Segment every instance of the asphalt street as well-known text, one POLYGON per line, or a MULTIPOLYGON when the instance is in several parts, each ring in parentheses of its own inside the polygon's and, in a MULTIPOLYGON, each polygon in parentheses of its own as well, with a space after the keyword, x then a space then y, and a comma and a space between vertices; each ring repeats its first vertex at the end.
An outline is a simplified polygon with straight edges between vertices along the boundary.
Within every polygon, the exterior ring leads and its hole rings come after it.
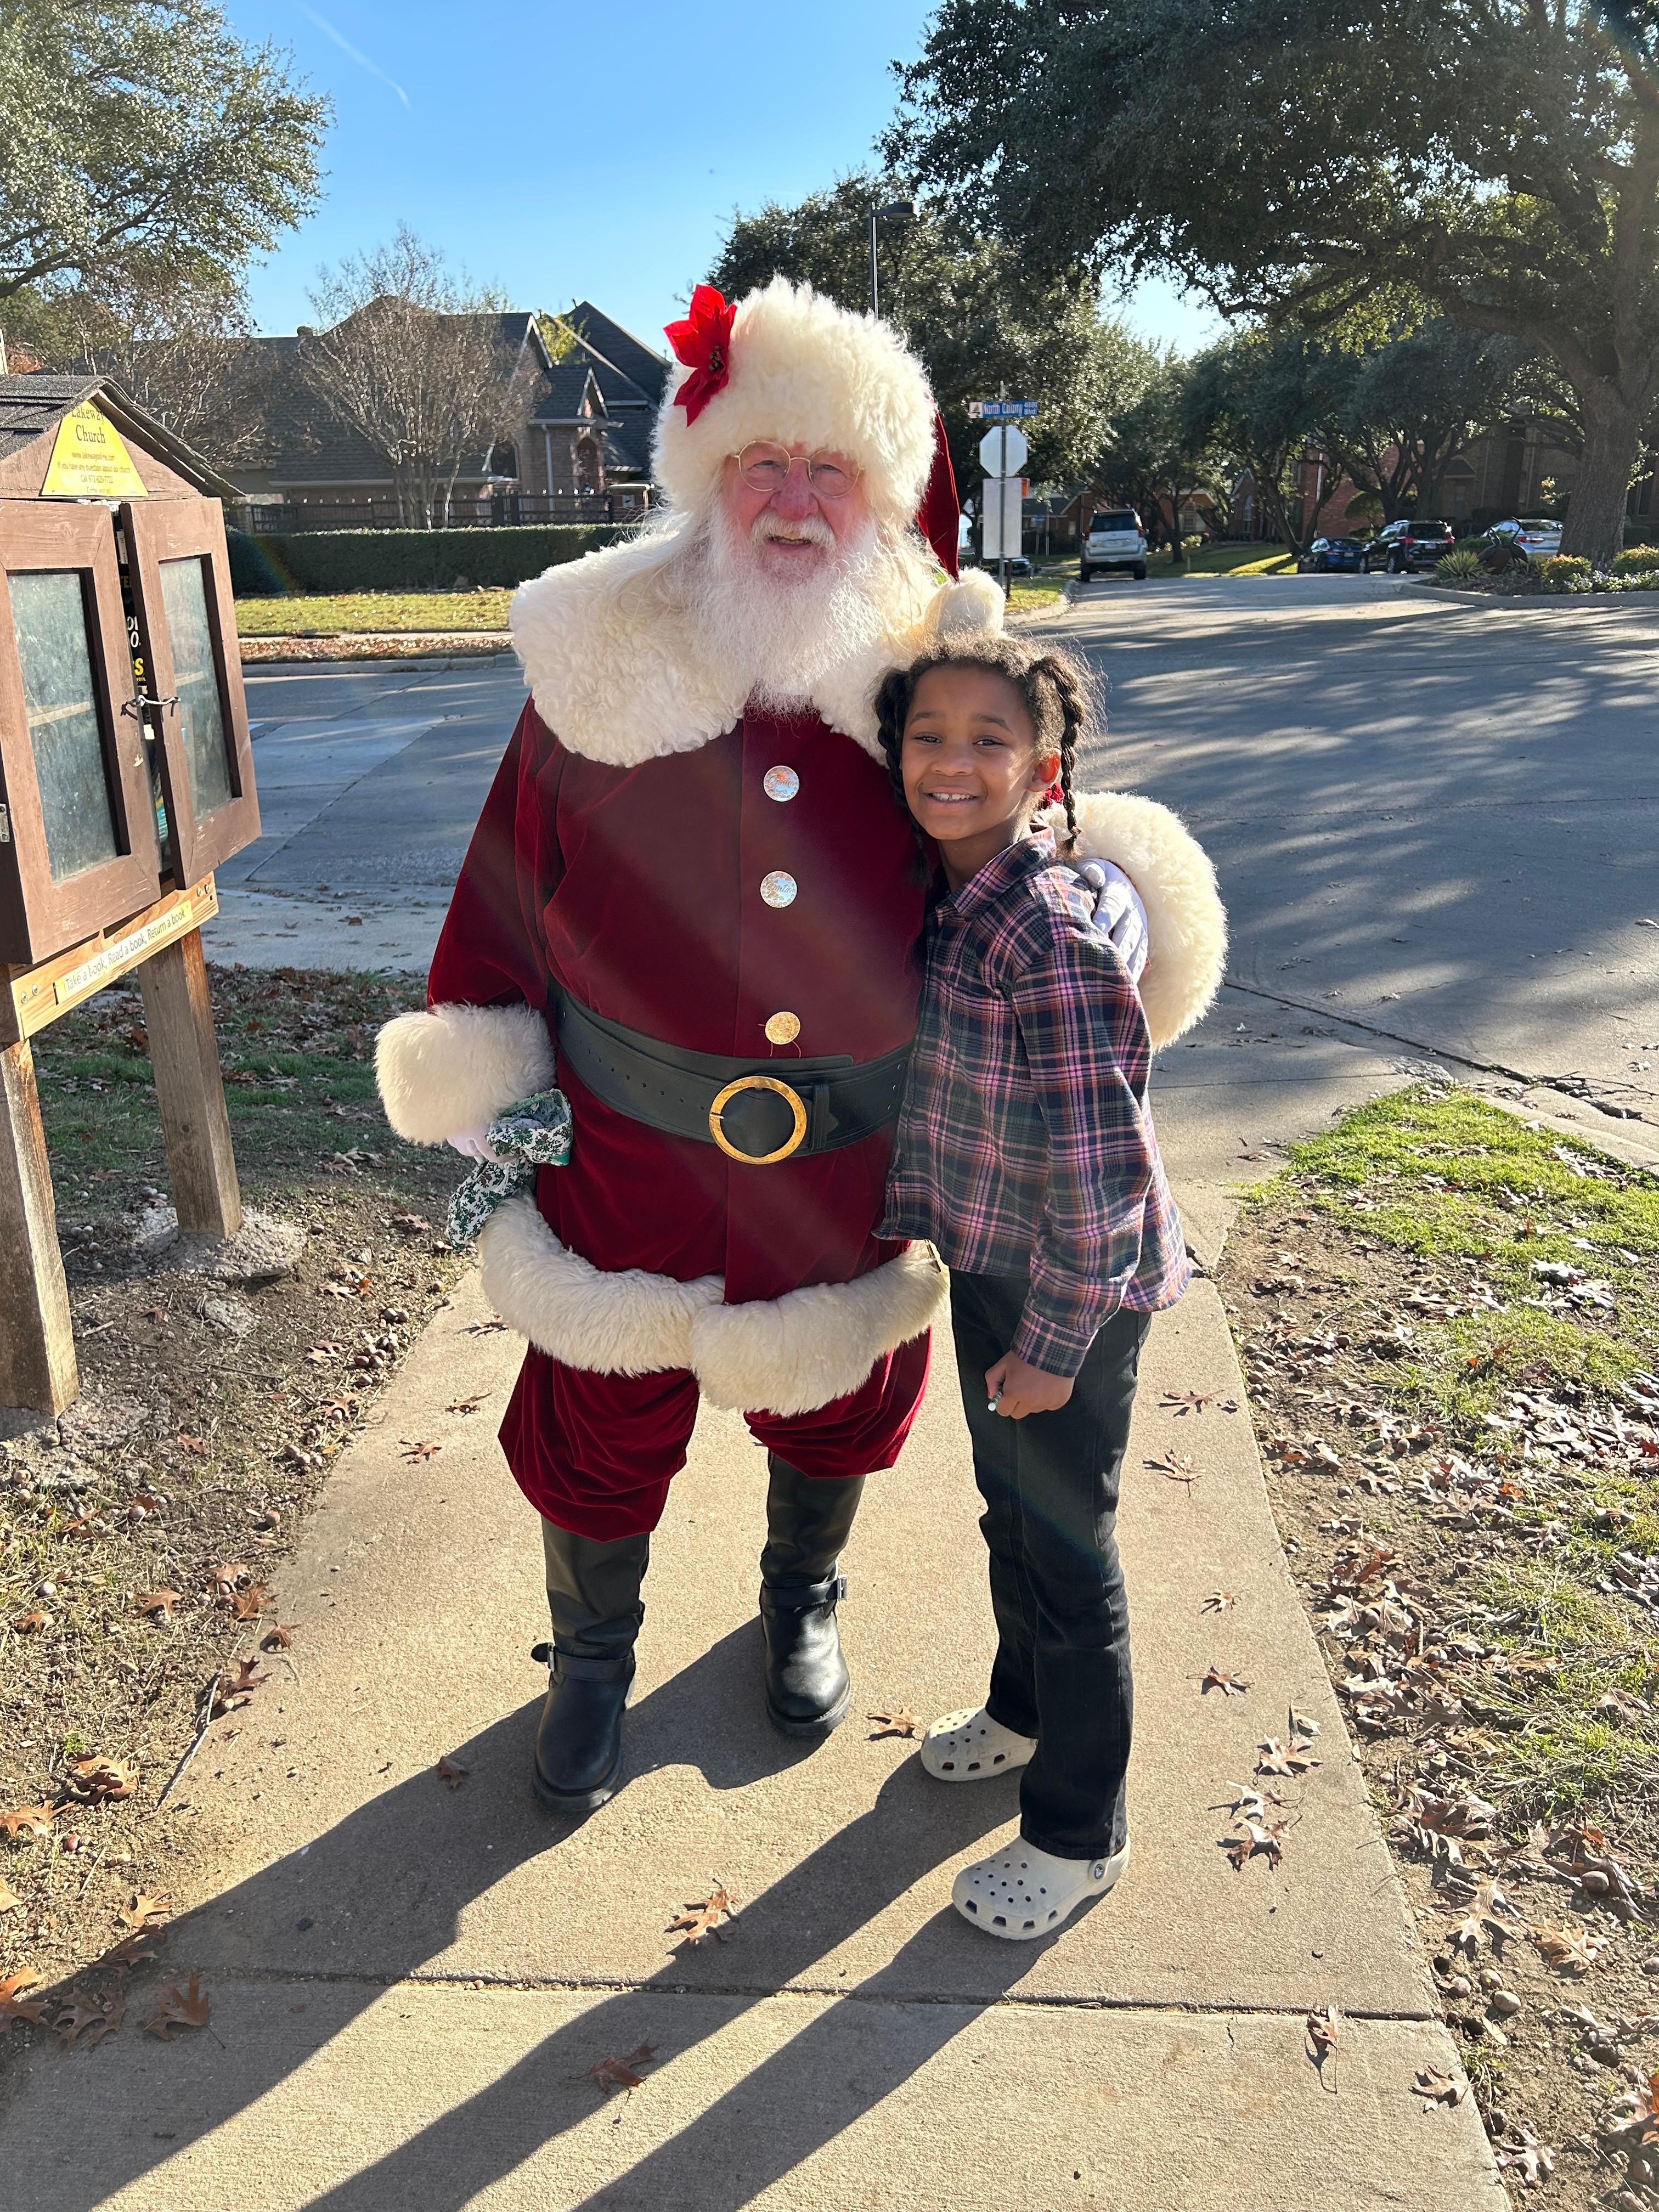
MULTIPOLYGON (((1555 1104, 1601 1136, 1618 1126, 1590 1101, 1621 1105, 1659 1123, 1659 611, 1646 600, 1515 602, 1448 599, 1391 579, 1290 577, 1093 583, 1055 626, 1091 655, 1108 686, 1109 734, 1085 762, 1085 783, 1139 789, 1177 808, 1214 856, 1232 921, 1228 989, 1200 1032, 1164 1055, 1158 1072, 1159 1127, 1188 1190, 1255 1177, 1276 1146, 1430 1065, 1494 1087, 1553 1083, 1555 1104)), ((248 690, 265 836, 220 873, 224 913, 208 930, 210 957, 253 963, 425 968, 466 841, 523 698, 515 661, 454 666, 349 665, 249 670, 248 690)))
POLYGON ((1249 1156, 1430 1064, 1492 1088, 1555 1082, 1553 1103, 1601 1136, 1619 1126, 1591 1103, 1568 1106, 1571 1089, 1659 1121, 1659 611, 1643 600, 1462 600, 1382 577, 1095 583, 1060 623, 1107 680, 1109 733, 1085 763, 1086 784, 1139 788, 1176 808, 1215 858, 1232 925, 1228 988, 1195 1038, 1163 1057, 1158 1113, 1169 1149, 1188 1173, 1218 1182, 1250 1173, 1249 1156))

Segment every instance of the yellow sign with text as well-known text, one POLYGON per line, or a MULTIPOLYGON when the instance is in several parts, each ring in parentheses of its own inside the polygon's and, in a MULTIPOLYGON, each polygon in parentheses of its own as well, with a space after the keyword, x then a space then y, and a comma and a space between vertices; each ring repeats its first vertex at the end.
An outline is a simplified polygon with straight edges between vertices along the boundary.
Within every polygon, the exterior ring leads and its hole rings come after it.
POLYGON ((41 497, 147 498, 148 491, 118 431, 88 399, 71 409, 59 425, 51 460, 41 489, 41 497))

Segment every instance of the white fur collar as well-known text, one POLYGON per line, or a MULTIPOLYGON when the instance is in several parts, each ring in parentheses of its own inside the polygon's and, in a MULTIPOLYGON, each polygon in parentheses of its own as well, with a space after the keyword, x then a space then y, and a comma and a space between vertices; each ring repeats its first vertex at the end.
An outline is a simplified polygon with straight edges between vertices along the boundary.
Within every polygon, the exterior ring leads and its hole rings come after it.
MULTIPOLYGON (((511 631, 539 716, 567 749, 608 765, 628 768, 657 757, 695 750, 735 726, 746 705, 730 677, 714 664, 663 574, 679 538, 667 533, 643 536, 550 569, 519 587, 512 605, 511 631)), ((852 659, 814 687, 810 702, 827 723, 880 759, 873 702, 881 678, 921 651, 930 580, 918 558, 915 591, 902 591, 889 635, 852 659)))

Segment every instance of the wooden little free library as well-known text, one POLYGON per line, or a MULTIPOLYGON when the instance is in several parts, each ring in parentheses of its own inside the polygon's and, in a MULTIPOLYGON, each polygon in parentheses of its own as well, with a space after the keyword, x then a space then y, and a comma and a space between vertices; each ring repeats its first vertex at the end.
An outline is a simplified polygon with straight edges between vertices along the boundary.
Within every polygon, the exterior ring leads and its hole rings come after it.
POLYGON ((230 488, 106 378, 0 375, 0 1407, 61 1412, 79 1389, 75 1347, 29 1039, 122 974, 137 971, 179 1231, 228 1238, 240 1227, 240 1206, 199 929, 217 908, 213 870, 260 834, 220 493, 230 488))

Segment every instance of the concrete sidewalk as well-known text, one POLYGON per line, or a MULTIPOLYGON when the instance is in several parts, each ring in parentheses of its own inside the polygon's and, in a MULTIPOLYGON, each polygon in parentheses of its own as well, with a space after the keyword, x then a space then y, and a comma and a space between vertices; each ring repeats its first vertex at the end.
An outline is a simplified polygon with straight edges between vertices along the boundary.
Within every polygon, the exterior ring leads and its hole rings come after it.
POLYGON ((623 1791, 583 1825, 550 1823, 530 1798, 526 1761, 544 1679, 526 1650, 546 1631, 535 1530, 493 1439, 520 1348, 485 1319, 473 1276, 417 1345, 373 1431, 351 1447, 280 1587, 295 1657, 204 1750, 166 1820, 210 1874, 166 1942, 166 1979, 198 1971, 213 1997, 211 2030, 164 2046, 130 2029, 97 2051, 33 2050, 0 2121, 3 2166, 49 2212, 220 2212, 230 2203, 336 2212, 630 2207, 650 2212, 913 2206, 943 2212, 1241 2212, 1256 2207, 1500 2212, 1505 2203, 1473 2105, 1425 2110, 1410 2087, 1419 2067, 1456 2070, 1398 1886, 1273 1528, 1219 1297, 1204 1280, 1153 1327, 1121 1518, 1134 1619, 1139 1718, 1132 1805, 1136 1856, 1120 1888, 1048 1941, 992 1942, 949 1909, 955 1869, 1017 1831, 1014 1778, 953 1790, 927 1781, 908 1741, 872 1738, 865 1712, 907 1705, 926 1717, 981 1695, 992 1642, 975 1497, 947 1349, 901 1468, 872 1481, 847 1565, 855 1716, 821 1747, 777 1737, 761 1711, 755 1599, 764 1460, 735 1418, 706 1413, 655 1547, 623 1791), (1290 1705, 1320 1720, 1322 1765, 1281 1790, 1296 1815, 1281 1869, 1231 1868, 1217 1845, 1261 1737, 1284 1735, 1290 1705), (665 1923, 722 1881, 742 1908, 724 1941, 672 1953, 665 1923), (1346 2017, 1322 2081, 1304 2051, 1303 2014, 1329 2002, 1346 2017), (603 2102, 587 2069, 653 2045, 643 2087, 603 2102), (1200 1696, 1211 1663, 1249 1678, 1247 1697, 1200 1696), (1198 1468, 1191 1488, 1142 1463, 1174 1449, 1198 1468), (1214 1402, 1177 1419, 1159 1398, 1196 1389, 1214 1402), (468 1771, 453 1792, 433 1771, 442 1753, 468 1771), (441 1451, 409 1465, 399 1440, 431 1439, 441 1451), (1239 1594, 1219 1618, 1199 1608, 1218 1587, 1239 1594), (446 1410, 482 1389, 479 1413, 446 1410))

